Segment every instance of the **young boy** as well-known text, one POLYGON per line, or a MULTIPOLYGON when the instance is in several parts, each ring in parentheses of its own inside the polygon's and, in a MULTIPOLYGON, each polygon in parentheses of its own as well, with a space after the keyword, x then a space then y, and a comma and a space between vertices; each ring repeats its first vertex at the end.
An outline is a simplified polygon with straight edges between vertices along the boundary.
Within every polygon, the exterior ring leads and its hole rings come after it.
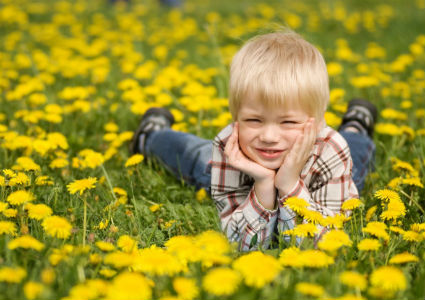
POLYGON ((238 52, 233 59, 230 72, 230 89, 229 106, 234 122, 222 130, 212 142, 187 133, 177 132, 169 129, 174 120, 171 114, 164 108, 152 108, 146 112, 133 140, 131 151, 157 157, 173 173, 199 188, 203 187, 210 192, 219 212, 222 228, 229 240, 239 242, 240 250, 251 250, 260 247, 267 248, 275 234, 295 226, 295 214, 284 206, 286 199, 293 196, 302 198, 310 203, 309 209, 317 211, 328 217, 341 212, 341 205, 345 200, 358 197, 358 193, 363 187, 369 163, 373 160, 375 146, 371 138, 377 115, 375 106, 365 100, 357 99, 351 101, 338 132, 325 125, 324 115, 329 99, 328 78, 325 61, 317 49, 293 32, 282 33, 278 32, 259 36, 247 42, 238 52))

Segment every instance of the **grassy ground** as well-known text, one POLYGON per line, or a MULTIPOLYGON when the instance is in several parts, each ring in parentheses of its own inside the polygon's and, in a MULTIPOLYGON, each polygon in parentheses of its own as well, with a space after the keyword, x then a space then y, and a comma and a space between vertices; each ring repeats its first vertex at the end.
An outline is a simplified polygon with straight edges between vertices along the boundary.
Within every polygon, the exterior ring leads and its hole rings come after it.
MULTIPOLYGON (((121 299, 268 298, 415 299, 424 297, 424 158, 425 34, 425 1, 231 1, 185 1, 180 9, 161 8, 156 1, 133 1, 116 5, 99 1, 14 1, 0 0, 0 282, 0 299, 34 298, 53 299, 121 299), (358 96, 368 98, 378 106, 381 113, 375 136, 377 150, 375 171, 369 176, 359 205, 335 238, 315 252, 312 237, 307 237, 300 247, 302 252, 278 250, 241 255, 219 233, 219 221, 212 199, 173 177, 158 163, 146 160, 129 165, 127 146, 142 114, 150 106, 164 106, 171 109, 177 121, 173 128, 211 139, 231 120, 227 107, 228 65, 234 53, 251 36, 284 27, 297 31, 321 50, 328 64, 331 92, 327 123, 336 128, 350 98, 358 96)), ((293 234, 307 234, 300 229, 293 234)))

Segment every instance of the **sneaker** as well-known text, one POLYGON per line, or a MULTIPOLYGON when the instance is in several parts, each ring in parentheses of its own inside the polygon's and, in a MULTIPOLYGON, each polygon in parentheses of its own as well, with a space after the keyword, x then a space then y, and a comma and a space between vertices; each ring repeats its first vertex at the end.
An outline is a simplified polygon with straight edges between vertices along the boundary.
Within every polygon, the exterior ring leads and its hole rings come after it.
POLYGON ((376 121, 378 115, 376 106, 370 102, 366 100, 357 98, 358 99, 353 99, 349 102, 347 110, 343 117, 342 123, 339 130, 343 130, 348 127, 354 127, 362 133, 367 135, 372 138, 376 121))
POLYGON ((139 153, 144 154, 144 145, 147 137, 151 132, 156 131, 162 130, 171 127, 174 122, 174 118, 170 111, 164 108, 153 107, 147 110, 143 116, 137 129, 134 133, 129 149, 130 153, 133 154, 139 153))

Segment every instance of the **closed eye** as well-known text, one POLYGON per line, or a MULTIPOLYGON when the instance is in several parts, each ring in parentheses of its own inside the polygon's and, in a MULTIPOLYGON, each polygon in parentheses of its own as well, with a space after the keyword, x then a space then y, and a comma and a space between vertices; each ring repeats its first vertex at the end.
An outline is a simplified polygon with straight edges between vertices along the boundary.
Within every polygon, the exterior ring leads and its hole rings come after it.
POLYGON ((286 121, 282 121, 281 124, 298 124, 298 122, 296 121, 284 120, 286 121))
POLYGON ((244 121, 249 122, 260 122, 260 120, 258 119, 250 118, 252 119, 247 119, 244 121))

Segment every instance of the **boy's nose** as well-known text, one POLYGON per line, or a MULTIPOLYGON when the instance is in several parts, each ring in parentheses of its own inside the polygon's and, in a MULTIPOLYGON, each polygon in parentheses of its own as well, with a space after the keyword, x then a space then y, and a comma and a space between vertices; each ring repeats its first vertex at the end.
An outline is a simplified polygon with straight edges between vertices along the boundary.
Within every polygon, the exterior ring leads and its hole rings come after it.
POLYGON ((259 137, 261 142, 268 143, 273 143, 278 142, 279 138, 277 132, 278 132, 276 127, 272 125, 265 125, 262 129, 262 130, 259 137))

